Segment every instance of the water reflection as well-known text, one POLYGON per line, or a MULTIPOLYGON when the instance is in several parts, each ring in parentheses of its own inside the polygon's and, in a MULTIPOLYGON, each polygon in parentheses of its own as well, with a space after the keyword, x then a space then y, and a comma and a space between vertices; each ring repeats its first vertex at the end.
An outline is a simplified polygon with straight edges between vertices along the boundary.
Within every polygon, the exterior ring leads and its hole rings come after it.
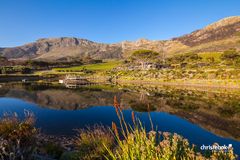
POLYGON ((122 107, 126 109, 132 109, 139 112, 155 111, 158 112, 165 112, 176 115, 185 119, 192 123, 196 124, 209 131, 217 135, 238 140, 240 139, 240 91, 234 90, 214 90, 202 88, 198 89, 193 88, 183 89, 185 88, 168 87, 164 86, 160 87, 143 85, 136 86, 130 85, 100 85, 82 86, 75 89, 69 89, 61 85, 45 84, 17 84, 11 83, 2 85, 0 92, 0 97, 11 97, 21 99, 25 101, 34 103, 46 108, 62 110, 76 110, 88 108, 94 106, 112 106, 113 102, 113 97, 116 96, 121 100, 122 107))

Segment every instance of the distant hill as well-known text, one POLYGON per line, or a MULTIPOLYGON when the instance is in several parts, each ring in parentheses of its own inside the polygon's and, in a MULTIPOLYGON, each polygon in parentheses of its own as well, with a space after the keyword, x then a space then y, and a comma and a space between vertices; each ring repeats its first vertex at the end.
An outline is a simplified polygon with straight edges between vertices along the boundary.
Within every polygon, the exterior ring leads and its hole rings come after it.
POLYGON ((47 61, 53 61, 57 60, 62 61, 69 61, 77 59, 81 59, 85 57, 90 57, 94 59, 119 59, 124 58, 129 56, 132 51, 140 49, 144 49, 153 50, 165 55, 166 56, 170 56, 176 54, 190 52, 212 52, 216 51, 220 52, 230 48, 235 48, 240 51, 240 16, 231 17, 225 18, 215 23, 209 25, 202 29, 198 30, 186 35, 168 40, 150 41, 152 40, 141 39, 134 42, 126 41, 114 44, 110 44, 98 43, 83 39, 63 37, 61 38, 50 38, 40 39, 35 42, 16 47, 8 48, 0 48, 0 55, 5 57, 9 59, 31 59, 47 61))
POLYGON ((84 39, 70 38, 64 37, 62 38, 54 38, 40 39, 35 42, 27 44, 22 46, 2 49, 1 54, 2 52, 2 56, 6 57, 9 59, 36 59, 50 61, 59 60, 66 61, 64 60, 70 61, 73 59, 87 57, 91 57, 95 59, 121 58, 121 48, 119 44, 107 44, 97 43, 84 39))

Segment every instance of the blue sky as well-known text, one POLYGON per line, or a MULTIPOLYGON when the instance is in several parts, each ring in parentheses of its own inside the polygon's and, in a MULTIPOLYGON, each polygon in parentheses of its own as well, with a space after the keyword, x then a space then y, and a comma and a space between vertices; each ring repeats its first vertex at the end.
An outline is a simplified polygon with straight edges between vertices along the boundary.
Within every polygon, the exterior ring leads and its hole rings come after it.
POLYGON ((55 37, 76 37, 89 39, 96 42, 113 43, 125 40, 136 40, 140 38, 145 38, 153 40, 159 40, 168 39, 192 32, 220 19, 229 16, 240 15, 240 0, 0 0, 0 47, 8 47, 15 46, 34 41, 40 38, 55 37))

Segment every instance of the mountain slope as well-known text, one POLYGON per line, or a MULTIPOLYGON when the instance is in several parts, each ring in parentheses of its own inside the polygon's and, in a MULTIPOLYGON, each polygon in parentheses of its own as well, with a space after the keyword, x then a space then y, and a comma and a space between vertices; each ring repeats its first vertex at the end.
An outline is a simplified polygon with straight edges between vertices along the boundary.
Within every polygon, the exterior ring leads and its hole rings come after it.
POLYGON ((172 39, 175 40, 179 41, 182 43, 188 46, 196 46, 201 44, 204 43, 220 40, 227 38, 229 38, 235 36, 237 32, 240 32, 240 16, 233 16, 235 17, 231 17, 225 18, 204 28, 200 30, 195 31, 190 34, 189 34, 176 38, 172 39))
POLYGON ((20 59, 18 58, 25 59, 33 59, 53 61, 56 60, 70 60, 78 58, 91 57, 95 59, 121 58, 121 48, 119 44, 105 44, 97 43, 87 40, 83 39, 71 38, 63 37, 65 38, 58 38, 40 39, 33 43, 31 43, 21 46, 12 48, 8 48, 2 49, 1 53, 3 54, 1 55, 10 59, 20 59))
POLYGON ((126 41, 114 44, 110 44, 98 43, 87 40, 86 39, 70 38, 65 37, 61 38, 52 38, 40 39, 35 42, 27 44, 22 46, 10 48, 0 48, 0 55, 5 57, 9 59, 31 59, 49 61, 53 61, 57 60, 62 61, 69 61, 86 57, 90 57, 94 59, 116 59, 128 57, 132 51, 140 49, 147 49, 156 51, 167 56, 171 56, 171 55, 189 52, 206 52, 223 51, 229 48, 235 48, 240 50, 240 16, 231 17, 225 18, 219 21, 209 25, 202 29, 198 30, 186 35, 168 40, 150 41, 152 40, 141 39, 134 42, 126 41))

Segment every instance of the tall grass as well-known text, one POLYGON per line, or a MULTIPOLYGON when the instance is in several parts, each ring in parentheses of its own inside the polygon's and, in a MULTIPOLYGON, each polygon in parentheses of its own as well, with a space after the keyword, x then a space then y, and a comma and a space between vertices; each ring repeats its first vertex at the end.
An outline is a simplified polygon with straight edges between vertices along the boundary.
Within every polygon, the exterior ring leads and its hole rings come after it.
POLYGON ((24 120, 20 120, 20 118, 15 114, 4 114, 4 115, 0 120, 0 159, 3 160, 31 160, 34 152, 35 152, 36 146, 37 129, 35 129, 34 124, 35 120, 33 114, 29 113, 30 112, 25 112, 25 118, 24 120))
POLYGON ((80 158, 80 159, 84 160, 103 159, 107 152, 103 145, 103 143, 109 148, 113 148, 114 144, 114 138, 109 129, 101 125, 96 125, 92 127, 88 127, 87 129, 82 129, 78 130, 78 134, 75 139, 75 145, 77 148, 78 153, 77 153, 80 158))
POLYGON ((113 133, 117 143, 117 147, 113 150, 105 145, 104 145, 109 155, 104 158, 111 160, 194 160, 211 159, 216 160, 220 159, 227 160, 233 160, 237 158, 234 153, 232 148, 226 152, 223 150, 216 152, 212 152, 207 155, 205 155, 197 151, 197 146, 189 144, 188 140, 179 135, 166 132, 161 132, 155 131, 152 126, 152 130, 148 133, 139 119, 135 117, 134 111, 132 114, 132 120, 134 125, 133 127, 126 123, 122 110, 119 103, 117 101, 116 96, 114 99, 114 105, 120 123, 120 127, 119 129, 113 121, 112 126, 113 133))

